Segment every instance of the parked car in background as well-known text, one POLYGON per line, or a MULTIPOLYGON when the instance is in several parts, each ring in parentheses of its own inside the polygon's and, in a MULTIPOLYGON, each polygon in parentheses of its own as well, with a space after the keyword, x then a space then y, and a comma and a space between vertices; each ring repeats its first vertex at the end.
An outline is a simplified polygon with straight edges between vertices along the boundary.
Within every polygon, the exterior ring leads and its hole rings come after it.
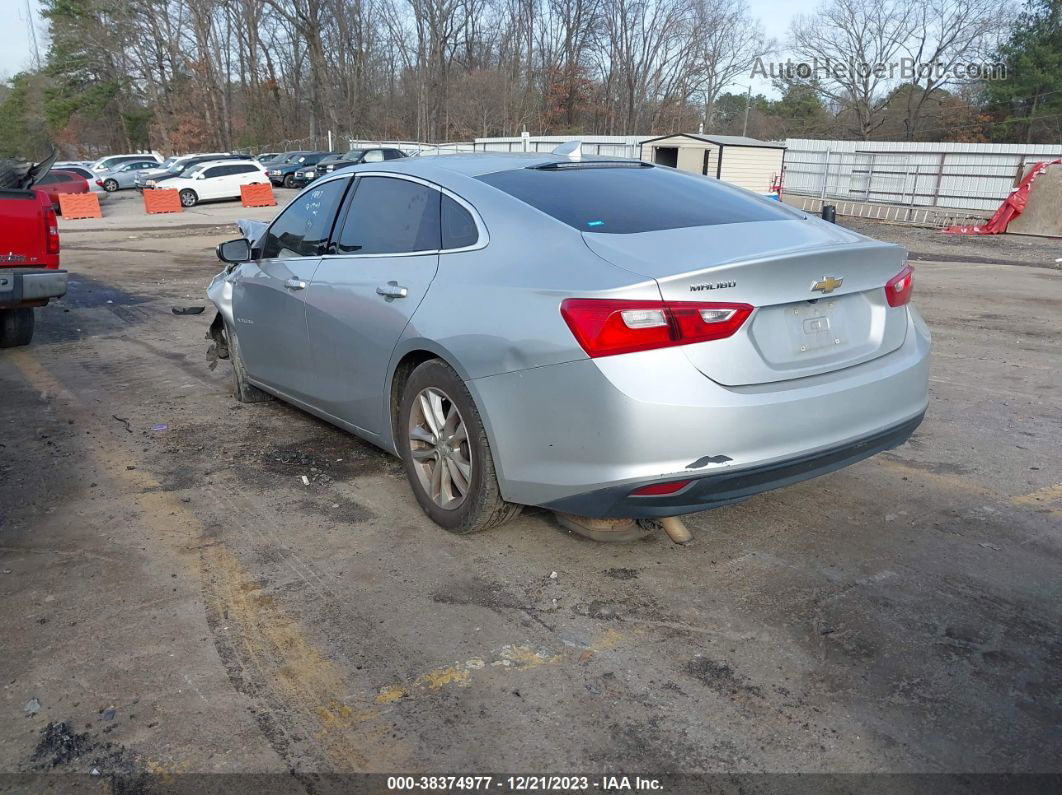
POLYGON ((448 531, 464 533, 501 524, 527 504, 592 518, 670 517, 728 504, 835 470, 903 443, 922 420, 928 401, 930 331, 910 302, 914 280, 905 251, 715 180, 633 160, 568 157, 560 154, 484 154, 417 157, 347 169, 309 185, 253 242, 242 238, 217 247, 226 268, 207 289, 221 315, 219 348, 232 360, 237 398, 280 397, 401 457, 412 492, 427 515, 448 531))
POLYGON ((316 179, 317 173, 314 166, 300 168, 295 173, 292 180, 292 188, 301 189, 316 179))
POLYGON ((341 154, 334 153, 328 155, 320 160, 316 165, 305 165, 299 168, 295 173, 293 181, 293 187, 298 188, 303 188, 320 176, 333 171, 329 166, 335 166, 336 162, 346 164, 341 154))
POLYGON ((136 178, 138 174, 146 170, 156 170, 159 164, 153 160, 143 160, 124 163, 109 171, 101 174, 93 181, 109 193, 123 189, 134 188, 136 184, 136 178))
POLYGON ((318 163, 317 172, 318 177, 345 167, 357 164, 389 161, 409 157, 406 153, 399 149, 392 147, 364 147, 352 149, 334 160, 318 163))
POLYGON ((36 180, 47 172, 52 162, 50 158, 34 165, 8 160, 0 160, 0 239, 3 247, 0 252, 0 348, 28 345, 32 339, 35 323, 34 308, 44 306, 52 299, 62 297, 67 292, 67 272, 59 269, 60 242, 57 216, 50 197, 34 187, 36 180))
POLYGON ((158 155, 141 153, 139 154, 133 154, 113 155, 99 159, 92 163, 91 170, 97 173, 110 170, 123 163, 142 160, 153 160, 157 163, 161 163, 162 159, 158 155))
POLYGON ((51 170, 46 174, 35 181, 33 187, 47 195, 57 212, 60 206, 59 194, 78 194, 90 192, 89 183, 85 178, 73 172, 60 170, 51 170))
POLYGON ((283 153, 271 152, 263 152, 265 153, 260 153, 253 158, 252 159, 256 160, 261 163, 268 162, 273 160, 281 155, 283 153))
POLYGON ((269 183, 269 177, 261 164, 253 160, 243 160, 221 160, 209 161, 195 165, 182 174, 167 181, 164 187, 178 190, 181 202, 184 207, 191 207, 203 201, 240 198, 242 185, 269 183))
POLYGON ((79 168, 83 168, 90 171, 93 161, 56 161, 52 166, 53 169, 68 170, 79 168))
POLYGON ((242 160, 247 158, 229 153, 205 153, 185 156, 177 159, 165 170, 145 170, 138 173, 135 179, 135 185, 138 190, 155 187, 159 183, 181 176, 188 170, 199 164, 215 160, 242 160))
POLYGON ((324 158, 337 153, 323 152, 302 152, 294 155, 282 162, 269 164, 267 168, 270 180, 273 185, 294 188, 295 175, 299 170, 314 166, 324 158))
POLYGON ((91 171, 88 166, 66 163, 62 165, 57 164, 52 167, 54 169, 76 174, 86 179, 90 191, 101 194, 107 193, 102 186, 97 183, 97 174, 91 171))

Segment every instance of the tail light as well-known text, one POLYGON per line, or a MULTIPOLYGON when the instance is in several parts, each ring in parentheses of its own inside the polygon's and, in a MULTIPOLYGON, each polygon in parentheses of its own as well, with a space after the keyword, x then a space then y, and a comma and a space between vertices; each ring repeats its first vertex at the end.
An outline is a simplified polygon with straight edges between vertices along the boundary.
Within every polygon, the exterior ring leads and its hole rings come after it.
POLYGON ((886 298, 888 303, 891 307, 898 307, 906 305, 910 301, 913 288, 913 270, 909 265, 905 265, 899 273, 888 281, 885 287, 886 298))
POLYGON ((58 254, 60 250, 60 244, 57 215, 53 207, 47 207, 45 211, 46 254, 58 254))
POLYGON ((657 496, 674 494, 687 486, 692 481, 688 479, 651 484, 647 486, 642 487, 630 492, 630 496, 657 496))
POLYGON ((100 179, 96 179, 95 182, 98 186, 102 187, 104 186, 104 182, 100 179))
POLYGON ((755 307, 746 304, 691 302, 594 299, 565 299, 561 305, 561 314, 584 351, 593 358, 721 339, 732 336, 745 322, 755 307))

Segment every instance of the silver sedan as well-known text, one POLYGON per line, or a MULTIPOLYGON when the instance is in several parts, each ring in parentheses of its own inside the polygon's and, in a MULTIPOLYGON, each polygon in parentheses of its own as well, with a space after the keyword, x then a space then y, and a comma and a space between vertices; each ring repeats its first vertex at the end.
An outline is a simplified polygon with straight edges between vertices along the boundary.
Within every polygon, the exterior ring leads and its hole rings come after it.
POLYGON ((135 187, 137 175, 149 170, 156 170, 160 167, 156 160, 145 160, 143 161, 134 161, 120 164, 113 169, 96 176, 96 183, 108 192, 114 192, 118 190, 131 188, 135 187))
POLYGON ((432 519, 450 532, 467 532, 500 524, 528 504, 588 517, 670 517, 718 506, 832 471, 904 442, 921 421, 927 405, 930 333, 910 302, 913 279, 904 251, 711 179, 635 161, 536 155, 483 154, 415 158, 363 165, 313 183, 269 225, 246 223, 248 237, 220 245, 217 254, 227 265, 207 290, 219 312, 213 328, 218 355, 232 359, 237 398, 248 401, 277 396, 401 457, 415 498, 432 519))

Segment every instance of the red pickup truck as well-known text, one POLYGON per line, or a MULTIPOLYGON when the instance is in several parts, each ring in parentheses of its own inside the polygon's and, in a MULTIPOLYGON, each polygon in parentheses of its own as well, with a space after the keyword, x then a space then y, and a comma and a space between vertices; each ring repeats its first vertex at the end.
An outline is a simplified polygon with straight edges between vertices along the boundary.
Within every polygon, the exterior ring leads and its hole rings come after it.
POLYGON ((59 253, 60 247, 57 217, 50 198, 44 191, 32 189, 35 182, 47 173, 55 155, 45 161, 29 167, 10 161, 0 161, 0 348, 30 344, 34 329, 34 308, 46 305, 53 298, 63 297, 67 290, 67 271, 59 269, 59 253))

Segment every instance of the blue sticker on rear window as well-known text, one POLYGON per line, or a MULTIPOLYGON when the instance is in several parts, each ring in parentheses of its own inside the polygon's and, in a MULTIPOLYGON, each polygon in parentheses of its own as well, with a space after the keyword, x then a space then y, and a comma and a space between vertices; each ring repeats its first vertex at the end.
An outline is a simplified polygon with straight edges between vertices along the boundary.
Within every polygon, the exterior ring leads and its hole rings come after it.
POLYGON ((604 225, 604 221, 600 220, 587 221, 587 226, 594 227, 600 226, 604 225))

